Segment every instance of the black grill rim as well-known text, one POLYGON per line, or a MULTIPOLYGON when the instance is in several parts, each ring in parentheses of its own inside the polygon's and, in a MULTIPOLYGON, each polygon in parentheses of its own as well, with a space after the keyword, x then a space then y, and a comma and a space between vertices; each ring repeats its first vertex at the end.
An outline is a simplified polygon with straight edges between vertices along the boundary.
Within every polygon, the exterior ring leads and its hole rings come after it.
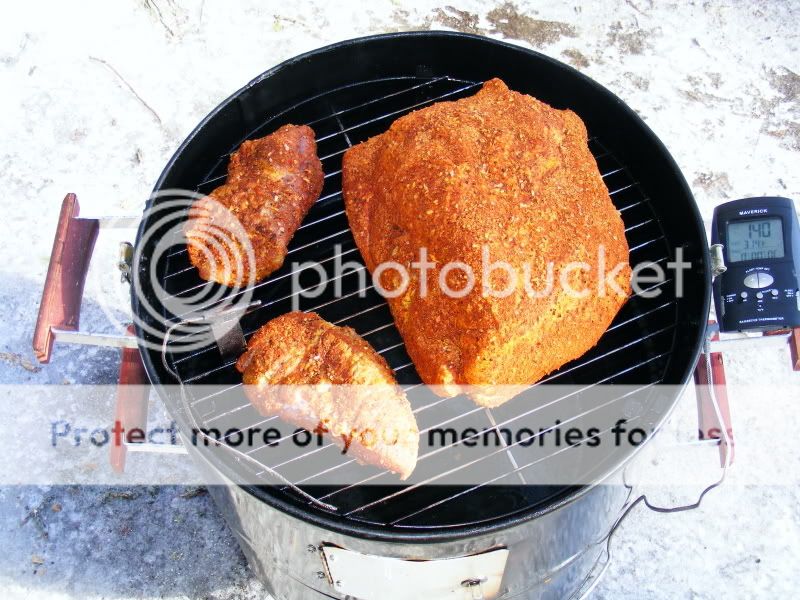
MULTIPOLYGON (((384 45, 443 43, 457 45, 465 63, 472 59, 481 60, 474 50, 504 54, 520 61, 523 70, 533 69, 534 64, 558 71, 562 81, 585 88, 601 105, 597 110, 608 114, 619 113, 618 123, 639 139, 633 143, 621 146, 625 151, 624 161, 627 167, 641 155, 657 155, 658 162, 636 168, 639 180, 655 177, 670 185, 677 195, 673 200, 681 209, 676 221, 689 230, 686 256, 696 264, 684 302, 679 305, 678 321, 688 324, 676 339, 676 346, 686 352, 673 352, 666 369, 669 376, 665 383, 686 384, 698 359, 702 346, 710 302, 711 280, 708 245, 701 215, 686 181, 668 150, 641 118, 620 99, 598 83, 569 66, 535 51, 481 36, 445 31, 418 31, 376 35, 346 40, 291 58, 261 74, 225 100, 203 119, 180 146, 165 167, 154 187, 154 193, 167 188, 172 171, 184 156, 187 149, 224 110, 238 105, 242 114, 246 112, 239 99, 277 74, 296 66, 306 66, 313 61, 337 53, 351 54, 363 59, 384 45)), ((242 486, 246 491, 267 504, 292 516, 331 531, 363 538, 393 542, 428 543, 459 540, 513 527, 564 506, 592 490, 594 486, 576 487, 544 508, 532 509, 479 525, 432 530, 401 530, 370 526, 292 502, 281 491, 273 494, 258 486, 242 486)), ((173 383, 161 364, 159 352, 140 345, 142 358, 151 381, 173 415, 185 431, 190 427, 179 411, 180 400, 161 385, 173 383)), ((152 292, 146 269, 135 268, 131 299, 133 313, 144 318, 135 289, 152 292)), ((667 419, 675 405, 675 401, 655 420, 658 428, 667 419)), ((216 460, 214 466, 224 475, 232 467, 216 460)), ((144 218, 137 234, 137 244, 149 224, 144 218)), ((137 323, 136 333, 139 340, 146 335, 137 323)), ((149 200, 146 209, 153 205, 149 200)))

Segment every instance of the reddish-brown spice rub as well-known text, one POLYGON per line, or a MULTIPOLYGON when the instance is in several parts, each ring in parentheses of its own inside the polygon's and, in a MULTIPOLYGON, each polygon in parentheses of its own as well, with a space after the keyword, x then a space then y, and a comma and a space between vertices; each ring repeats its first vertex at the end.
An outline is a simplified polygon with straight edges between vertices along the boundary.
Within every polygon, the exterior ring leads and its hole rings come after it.
POLYGON ((259 329, 248 341, 247 350, 237 362, 237 368, 243 375, 246 395, 262 415, 277 415, 288 422, 311 431, 327 434, 357 460, 396 472, 405 480, 416 466, 419 438, 418 427, 407 398, 396 382, 393 373, 383 358, 351 328, 334 326, 314 313, 292 312, 275 318, 259 329))
POLYGON ((230 286, 244 286, 265 278, 281 266, 287 254, 287 246, 308 211, 321 194, 324 177, 321 164, 316 152, 315 134, 308 126, 285 125, 266 137, 246 141, 231 155, 226 183, 192 205, 185 231, 190 261, 196 266, 202 278, 230 286), (252 249, 252 254, 247 247, 248 242, 252 249))
MULTIPOLYGON (((409 268, 410 284, 402 294, 387 299, 395 321, 416 368, 425 383, 438 386, 438 393, 450 396, 466 389, 481 406, 496 406, 564 364, 580 356, 597 343, 625 301, 630 289, 629 252, 622 219, 613 205, 588 145, 586 128, 580 118, 570 110, 557 110, 529 96, 510 91, 501 80, 489 80, 475 96, 453 102, 440 102, 395 120, 388 131, 346 151, 343 164, 343 191, 348 220, 361 253, 370 271, 391 260, 409 268), (484 292, 482 258, 484 250, 491 261, 506 261, 518 276, 518 283, 507 297, 494 297, 484 292), (441 267, 457 261, 471 266, 477 282, 471 292, 460 298, 449 296, 437 282, 441 267), (598 293, 598 261, 602 246, 607 266, 622 265, 614 278, 620 289, 598 293), (427 295, 423 297, 419 270, 410 267, 423 246, 436 266, 427 276, 427 295), (574 290, 589 289, 584 298, 575 297, 559 284, 560 276, 568 263, 587 262, 592 272, 567 271, 566 279, 574 290), (527 278, 531 291, 547 290, 547 263, 553 263, 553 292, 534 298, 522 283, 527 278)), ((392 292, 402 288, 402 279, 391 269, 383 272, 381 284, 392 292)), ((460 290, 469 283, 463 271, 454 269, 445 277, 451 289, 460 290)), ((493 289, 502 291, 512 278, 497 269, 487 275, 493 289)))

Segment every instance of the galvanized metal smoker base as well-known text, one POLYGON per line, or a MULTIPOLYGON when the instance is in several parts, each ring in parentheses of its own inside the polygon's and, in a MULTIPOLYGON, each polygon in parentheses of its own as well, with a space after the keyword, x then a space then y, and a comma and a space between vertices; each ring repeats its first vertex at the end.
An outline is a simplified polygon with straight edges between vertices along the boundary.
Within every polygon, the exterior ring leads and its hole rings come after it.
MULTIPOLYGON (((607 538, 631 497, 620 476, 606 484, 594 486, 578 497, 520 525, 495 533, 446 542, 420 543, 396 543, 342 535, 290 516, 267 505, 238 486, 220 480, 220 485, 209 487, 209 492, 234 533, 252 569, 277 600, 317 600, 324 597, 391 600, 402 598, 445 598, 462 599, 485 598, 559 600, 582 597, 596 583, 595 579, 605 564, 607 538), (506 549, 505 561, 493 554, 506 549)), ((189 452, 210 476, 218 474, 195 447, 189 452)))

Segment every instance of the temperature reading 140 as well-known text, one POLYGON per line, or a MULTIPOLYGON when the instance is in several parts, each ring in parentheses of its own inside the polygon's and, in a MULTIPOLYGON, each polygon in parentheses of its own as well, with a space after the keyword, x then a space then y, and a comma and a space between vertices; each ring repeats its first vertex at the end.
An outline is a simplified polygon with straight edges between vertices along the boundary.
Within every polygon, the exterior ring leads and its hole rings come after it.
POLYGON ((750 222, 748 227, 749 231, 749 236, 752 241, 752 239, 771 238, 771 229, 772 223, 769 221, 762 221, 758 222, 750 222))
POLYGON ((735 262, 763 259, 782 258, 784 254, 782 219, 774 218, 753 220, 733 221, 728 224, 727 239, 728 261, 735 262))

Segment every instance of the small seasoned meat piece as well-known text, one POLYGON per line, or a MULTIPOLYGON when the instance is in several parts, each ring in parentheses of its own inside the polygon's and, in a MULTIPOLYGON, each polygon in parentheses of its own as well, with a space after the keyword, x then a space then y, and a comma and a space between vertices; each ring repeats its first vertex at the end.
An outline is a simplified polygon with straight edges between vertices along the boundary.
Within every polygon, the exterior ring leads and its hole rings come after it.
POLYGON ((404 290, 394 269, 383 271, 381 286, 394 292, 387 301, 407 350, 422 380, 447 396, 467 390, 481 406, 497 406, 539 379, 594 347, 624 303, 630 290, 629 252, 622 218, 613 204, 588 145, 586 128, 580 118, 570 110, 557 110, 532 97, 512 91, 499 79, 492 79, 473 97, 435 104, 397 119, 386 132, 349 149, 343 157, 343 193, 349 225, 367 266, 373 273, 383 263, 412 265, 424 247, 437 268, 429 272, 425 293, 418 270, 412 269, 404 290), (597 275, 602 256, 617 285, 598 293, 597 275), (452 294, 436 282, 446 275, 449 289, 464 293, 452 294), (574 294, 559 282, 565 279, 572 289, 586 294, 574 294), (463 265, 474 275, 472 288, 463 265), (509 270, 489 268, 497 262, 509 270), (585 262, 593 272, 579 270, 585 262), (556 283, 548 294, 548 280, 556 283), (446 273, 444 267, 459 267, 446 273))
POLYGON ((350 328, 334 326, 313 313, 292 312, 273 319, 256 332, 248 342, 247 349, 235 366, 243 375, 246 393, 250 401, 263 416, 276 415, 288 422, 311 431, 329 434, 337 444, 361 462, 378 466, 397 473, 405 480, 416 466, 419 438, 419 431, 409 403, 384 359, 362 338, 350 328))
POLYGON ((190 261, 197 267, 202 278, 230 286, 243 286, 264 279, 282 265, 287 253, 287 246, 308 211, 321 194, 324 177, 321 164, 316 154, 314 131, 308 126, 285 125, 270 135, 259 139, 246 141, 231 155, 226 183, 192 205, 185 230, 190 261), (252 248, 252 255, 247 254, 247 238, 252 248))

